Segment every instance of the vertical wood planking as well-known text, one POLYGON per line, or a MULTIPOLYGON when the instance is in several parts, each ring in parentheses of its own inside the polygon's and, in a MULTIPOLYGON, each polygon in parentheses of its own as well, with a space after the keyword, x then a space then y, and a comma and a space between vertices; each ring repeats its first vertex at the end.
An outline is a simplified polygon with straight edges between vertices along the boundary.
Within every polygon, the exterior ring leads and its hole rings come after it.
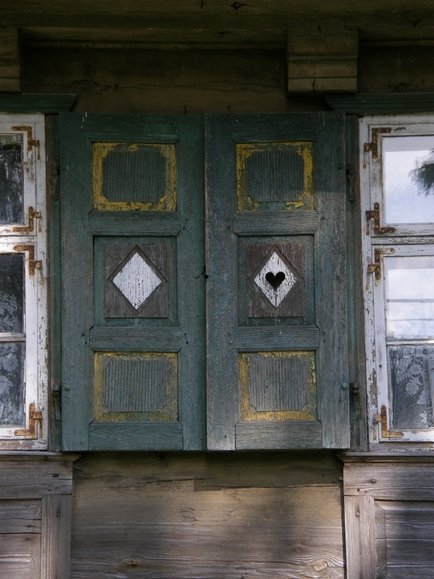
POLYGON ((350 563, 347 568, 347 579, 374 579, 376 576, 376 554, 375 531, 375 503, 373 498, 369 496, 350 496, 345 498, 345 534, 347 553, 347 559, 350 563))
POLYGON ((89 346, 89 329, 94 325, 91 307, 93 286, 92 261, 92 237, 87 227, 88 215, 91 209, 91 178, 89 161, 90 153, 90 146, 83 142, 83 130, 86 125, 86 114, 78 118, 74 115, 61 115, 60 136, 61 151, 60 156, 62 167, 61 175, 62 231, 61 249, 62 255, 62 403, 62 449, 84 450, 88 448, 89 440, 88 426, 91 420, 92 400, 91 378, 92 372, 89 346))
POLYGON ((72 499, 70 495, 49 495, 42 498, 42 513, 41 578, 48 579, 69 579, 70 575, 70 547, 71 525, 71 511, 72 499))

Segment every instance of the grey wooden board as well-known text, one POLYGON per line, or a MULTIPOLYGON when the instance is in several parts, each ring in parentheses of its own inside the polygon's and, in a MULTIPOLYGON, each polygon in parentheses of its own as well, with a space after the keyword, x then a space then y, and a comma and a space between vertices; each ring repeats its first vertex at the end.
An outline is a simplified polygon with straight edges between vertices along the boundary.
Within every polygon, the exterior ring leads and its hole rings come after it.
POLYGON ((108 448, 111 450, 181 450, 184 448, 183 429, 181 424, 177 423, 139 423, 123 424, 122 429, 122 436, 119 436, 119 423, 112 422, 104 423, 94 423, 90 432, 89 445, 90 450, 103 450, 108 448))
POLYGON ((409 465, 401 462, 394 464, 354 464, 344 469, 344 489, 345 495, 371 495, 377 500, 399 500, 407 496, 411 496, 412 500, 429 501, 434 499, 434 465, 426 464, 413 464, 409 465))
POLYGON ((41 533, 41 500, 0 500, 0 535, 11 533, 41 533))
POLYGON ((26 457, 25 460, 3 456, 0 459, 0 500, 5 499, 25 499, 40 498, 45 495, 52 494, 69 494, 72 490, 72 461, 62 459, 58 460, 42 457, 36 458, 26 457))
POLYGON ((346 463, 344 469, 344 495, 346 543, 349 579, 361 577, 432 577, 434 566, 432 531, 434 524, 434 465, 430 459, 423 459, 395 457, 387 460, 370 457, 366 463, 346 463))
POLYGON ((103 577, 115 573, 123 573, 131 577, 179 578, 184 577, 212 577, 239 578, 241 574, 266 578, 281 577, 325 576, 342 579, 344 575, 339 477, 339 466, 331 455, 316 453, 313 460, 300 454, 279 453, 231 454, 198 453, 183 455, 178 453, 113 455, 100 453, 87 455, 77 463, 73 519, 71 578, 80 579, 94 575, 103 577))
POLYGON ((3 579, 34 579, 40 577, 41 538, 40 534, 25 533, 27 534, 14 533, 10 534, 0 535, 0 577, 3 579))
POLYGON ((51 495, 42 498, 42 508, 43 520, 41 543, 41 578, 50 579, 68 579, 70 576, 70 552, 72 501, 71 495, 51 495))
POLYGON ((367 496, 350 496, 345 498, 344 504, 345 514, 345 530, 347 561, 347 579, 375 578, 376 574, 376 563, 377 557, 375 541, 375 509, 374 498, 367 496))
POLYGON ((323 444, 323 440, 321 424, 316 421, 295 420, 289 423, 266 423, 253 421, 240 423, 236 425, 236 450, 243 450, 255 448, 260 449, 303 448, 322 448, 323 444), (258 439, 258 432, 260 432, 260 436, 258 439))
POLYGON ((115 327, 93 327, 90 333, 90 345, 93 350, 109 351, 117 349, 117 351, 135 351, 140 350, 152 352, 158 352, 162 351, 171 352, 176 352, 180 350, 186 339, 185 333, 176 328, 171 330, 170 334, 164 329, 159 328, 115 327))

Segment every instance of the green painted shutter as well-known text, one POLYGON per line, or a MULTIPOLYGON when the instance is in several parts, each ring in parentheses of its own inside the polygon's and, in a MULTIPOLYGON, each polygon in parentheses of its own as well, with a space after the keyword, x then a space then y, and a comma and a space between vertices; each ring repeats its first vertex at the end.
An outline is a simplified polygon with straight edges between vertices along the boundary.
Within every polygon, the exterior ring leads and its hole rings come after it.
POLYGON ((61 118, 62 274, 62 383, 63 449, 68 450, 104 449, 199 449, 205 446, 204 322, 203 187, 203 122, 196 118, 121 116, 64 114, 61 118))
POLYGON ((346 448, 349 442, 347 364, 345 240, 345 178, 343 117, 334 113, 208 118, 206 129, 207 180, 207 351, 208 449, 218 449, 346 448))

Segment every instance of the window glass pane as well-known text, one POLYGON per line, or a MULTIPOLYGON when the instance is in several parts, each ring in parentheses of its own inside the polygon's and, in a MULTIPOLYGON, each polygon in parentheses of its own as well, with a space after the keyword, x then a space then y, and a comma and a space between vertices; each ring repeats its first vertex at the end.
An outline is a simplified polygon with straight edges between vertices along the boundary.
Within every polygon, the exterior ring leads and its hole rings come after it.
POLYGON ((415 339, 434 339, 434 256, 412 256, 410 257, 388 257, 384 258, 386 302, 386 332, 387 338, 404 340, 415 339))
POLYGON ((434 222, 434 136, 417 136, 407 137, 383 137, 382 142, 384 212, 386 223, 423 223, 434 222))
POLYGON ((391 392, 393 405, 392 429, 405 429, 428 428, 433 426, 433 419, 432 402, 434 383, 434 346, 388 346, 388 356, 391 392))
POLYGON ((0 425, 20 425, 24 424, 24 364, 25 346, 24 342, 17 342, 13 343, 0 343, 0 425))
POLYGON ((24 256, 21 254, 0 254, 0 332, 8 332, 23 333, 24 301, 24 256))
POLYGON ((11 135, 0 134, 0 224, 23 223, 23 183, 22 160, 22 139, 21 135, 11 135))

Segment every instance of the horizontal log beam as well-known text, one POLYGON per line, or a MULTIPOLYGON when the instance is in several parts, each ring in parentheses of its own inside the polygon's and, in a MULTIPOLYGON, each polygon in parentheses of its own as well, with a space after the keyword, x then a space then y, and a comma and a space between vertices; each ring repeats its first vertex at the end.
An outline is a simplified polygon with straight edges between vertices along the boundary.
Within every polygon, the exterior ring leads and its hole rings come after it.
POLYGON ((334 92, 357 92, 358 40, 358 32, 345 29, 340 23, 330 22, 322 22, 315 25, 293 29, 288 32, 288 89, 289 93, 334 92))
POLYGON ((20 73, 20 61, 19 38, 18 30, 14 28, 0 28, 0 92, 20 92, 21 88, 20 73))

